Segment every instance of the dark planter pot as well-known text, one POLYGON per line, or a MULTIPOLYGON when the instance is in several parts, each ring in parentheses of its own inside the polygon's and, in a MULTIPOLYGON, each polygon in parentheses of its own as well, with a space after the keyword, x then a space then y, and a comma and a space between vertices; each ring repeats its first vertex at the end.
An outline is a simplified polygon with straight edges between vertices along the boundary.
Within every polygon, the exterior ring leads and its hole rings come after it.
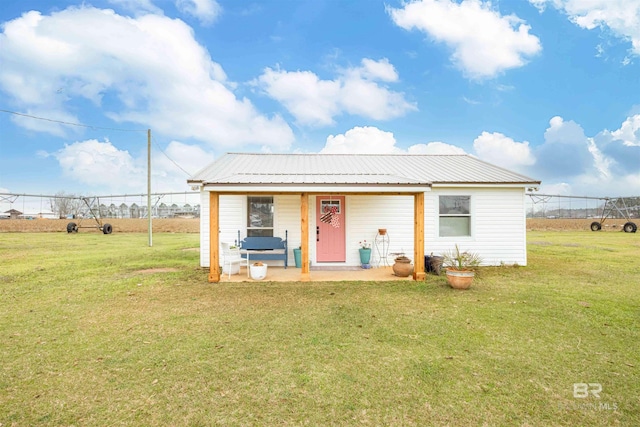
POLYGON ((444 259, 445 258, 441 256, 425 255, 425 272, 429 272, 436 275, 440 275, 444 259))

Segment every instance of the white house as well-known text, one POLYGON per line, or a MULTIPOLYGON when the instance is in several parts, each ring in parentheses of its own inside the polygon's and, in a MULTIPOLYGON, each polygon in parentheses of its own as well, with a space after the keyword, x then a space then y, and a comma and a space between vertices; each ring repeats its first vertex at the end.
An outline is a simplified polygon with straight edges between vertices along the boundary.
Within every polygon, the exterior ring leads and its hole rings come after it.
MULTIPOLYGON (((541 185, 539 181, 490 164, 468 155, 380 155, 228 153, 194 175, 187 183, 201 189, 201 266, 210 268, 209 280, 216 283, 220 278, 220 242, 232 243, 247 236, 288 236, 289 264, 293 265, 293 248, 301 247, 302 253, 301 280, 311 280, 310 266, 340 267, 360 265, 358 249, 363 240, 373 244, 372 266, 381 265, 396 253, 403 252, 414 261, 415 280, 424 278, 424 254, 442 254, 457 244, 463 249, 478 252, 486 265, 512 264, 527 265, 525 189, 541 185), (378 229, 387 229, 383 237, 378 229)), ((282 265, 282 261, 272 261, 268 264, 282 265)))

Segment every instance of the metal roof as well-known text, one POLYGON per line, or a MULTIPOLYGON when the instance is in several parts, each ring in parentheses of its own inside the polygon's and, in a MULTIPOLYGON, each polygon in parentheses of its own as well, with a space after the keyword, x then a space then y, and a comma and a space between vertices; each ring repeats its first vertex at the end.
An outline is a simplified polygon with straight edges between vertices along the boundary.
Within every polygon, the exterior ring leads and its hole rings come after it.
POLYGON ((246 186, 271 184, 276 185, 396 185, 406 185, 426 186, 450 184, 507 184, 540 185, 539 181, 480 160, 470 155, 423 155, 401 154, 276 154, 254 153, 227 153, 189 179, 189 184, 246 186))

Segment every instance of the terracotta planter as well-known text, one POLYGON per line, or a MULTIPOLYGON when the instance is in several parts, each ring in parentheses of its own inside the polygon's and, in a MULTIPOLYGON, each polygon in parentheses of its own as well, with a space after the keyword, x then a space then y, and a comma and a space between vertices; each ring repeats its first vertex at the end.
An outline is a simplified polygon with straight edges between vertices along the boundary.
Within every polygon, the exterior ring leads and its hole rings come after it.
POLYGON ((468 289, 471 285, 476 272, 470 271, 467 270, 463 271, 448 269, 446 269, 446 274, 447 280, 450 286, 455 289, 468 289))
POLYGON ((399 257, 395 258, 395 262, 392 268, 396 276, 401 277, 407 277, 413 273, 414 266, 411 264, 411 260, 409 258, 402 256, 404 257, 399 257))

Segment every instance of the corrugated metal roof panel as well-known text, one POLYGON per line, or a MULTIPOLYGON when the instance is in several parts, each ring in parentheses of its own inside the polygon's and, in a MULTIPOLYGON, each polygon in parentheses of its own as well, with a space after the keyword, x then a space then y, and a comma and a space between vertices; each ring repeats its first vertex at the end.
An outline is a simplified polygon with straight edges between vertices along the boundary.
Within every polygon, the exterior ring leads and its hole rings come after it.
POLYGON ((228 153, 193 176, 189 181, 207 184, 238 184, 242 185, 261 184, 410 184, 422 185, 443 184, 521 184, 526 185, 539 184, 539 181, 485 162, 469 155, 386 155, 324 154, 286 154, 228 153))

